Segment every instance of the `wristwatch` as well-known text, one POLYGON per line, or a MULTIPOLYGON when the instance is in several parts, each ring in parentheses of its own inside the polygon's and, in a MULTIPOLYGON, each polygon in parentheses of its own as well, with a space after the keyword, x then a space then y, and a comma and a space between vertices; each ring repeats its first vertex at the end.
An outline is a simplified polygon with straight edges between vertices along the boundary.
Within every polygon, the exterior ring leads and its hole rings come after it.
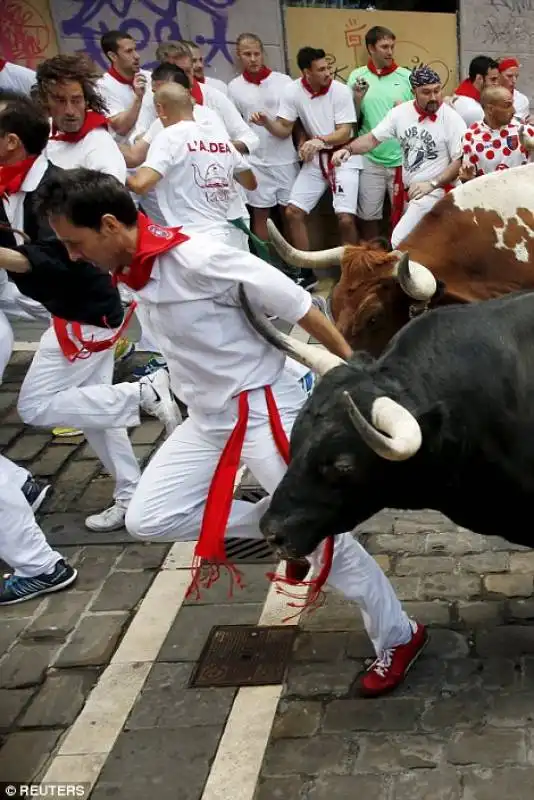
POLYGON ((440 186, 439 181, 435 180, 430 181, 430 183, 433 190, 440 188, 440 186))

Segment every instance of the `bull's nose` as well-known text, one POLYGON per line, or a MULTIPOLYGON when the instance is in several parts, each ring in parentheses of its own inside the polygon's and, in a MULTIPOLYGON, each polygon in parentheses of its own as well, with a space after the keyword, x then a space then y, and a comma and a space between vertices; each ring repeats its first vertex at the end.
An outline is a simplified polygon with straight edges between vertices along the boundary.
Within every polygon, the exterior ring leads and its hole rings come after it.
POLYGON ((284 538, 276 534, 272 534, 265 537, 267 541, 273 550, 277 558, 281 560, 287 560, 293 558, 293 554, 292 550, 288 545, 284 538))

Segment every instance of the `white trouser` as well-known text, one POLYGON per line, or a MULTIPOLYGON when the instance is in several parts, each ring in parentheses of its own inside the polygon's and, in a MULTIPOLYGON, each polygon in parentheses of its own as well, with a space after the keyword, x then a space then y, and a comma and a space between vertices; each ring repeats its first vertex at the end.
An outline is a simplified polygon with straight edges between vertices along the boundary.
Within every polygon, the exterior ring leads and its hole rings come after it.
MULTIPOLYGON (((61 425, 80 429, 106 469, 115 479, 114 499, 121 504, 127 505, 139 480, 140 470, 128 436, 127 428, 140 424, 139 409, 140 387, 138 383, 124 383, 112 385, 114 358, 113 347, 69 363, 61 351, 54 329, 50 327, 44 334, 21 387, 18 403, 18 412, 24 423, 48 428, 61 425)), ((110 337, 111 331, 86 325, 81 327, 84 339, 102 340, 110 337)))
POLYGON ((155 353, 160 353, 160 348, 157 342, 157 336, 150 326, 148 320, 145 310, 141 302, 138 302, 135 312, 141 331, 141 337, 135 348, 139 351, 155 353))
POLYGON ((393 230, 391 238, 392 247, 395 248, 407 237, 420 221, 444 195, 443 190, 438 189, 425 196, 418 200, 411 200, 407 205, 400 220, 393 230))
POLYGON ((12 328, 5 313, 0 310, 0 383, 2 382, 4 373, 11 357, 14 343, 14 337, 12 328))
MULTIPOLYGON (((198 538, 209 487, 219 458, 237 419, 237 401, 221 413, 207 417, 190 410, 190 416, 162 445, 145 469, 126 515, 126 526, 131 535, 144 540, 171 541, 190 541, 198 538)), ((398 600, 389 581, 376 562, 348 532, 337 537, 329 583, 360 606, 366 628, 377 653, 388 647, 407 642, 411 636, 409 621, 398 600)), ((272 493, 284 475, 286 466, 274 443, 266 407, 264 391, 260 389, 249 392, 249 421, 241 459, 267 492, 272 493)), ((247 538, 262 538, 258 523, 269 503, 268 497, 256 504, 234 500, 225 536, 247 538)), ((284 372, 272 387, 287 436, 305 399, 305 394, 293 377, 284 372)), ((323 552, 322 545, 313 556, 315 567, 323 552)))
POLYGON ((38 302, 22 294, 14 283, 8 279, 7 273, 4 269, 0 269, 0 309, 10 317, 15 319, 30 320, 50 320, 50 313, 38 302))
POLYGON ((12 486, 16 486, 21 489, 24 485, 29 477, 31 476, 28 470, 14 463, 1 454, 0 456, 0 474, 6 475, 12 486))
POLYGON ((23 494, 13 480, 13 474, 18 468, 3 457, 0 461, 0 511, 2 515, 2 523, 0 527, 0 557, 13 569, 15 574, 25 577, 32 577, 52 571, 55 565, 62 557, 59 553, 52 550, 36 521, 33 513, 23 494))

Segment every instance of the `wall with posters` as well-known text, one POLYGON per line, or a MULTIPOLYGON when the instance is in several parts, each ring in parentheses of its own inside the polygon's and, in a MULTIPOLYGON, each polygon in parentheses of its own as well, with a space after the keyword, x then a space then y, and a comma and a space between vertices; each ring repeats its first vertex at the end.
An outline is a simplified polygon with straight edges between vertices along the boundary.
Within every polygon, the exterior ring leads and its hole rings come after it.
POLYGON ((429 63, 441 76, 446 92, 452 91, 458 83, 456 14, 373 11, 341 10, 310 8, 286 8, 286 26, 291 74, 296 77, 299 73, 294 60, 299 48, 308 45, 324 48, 327 52, 336 77, 345 82, 354 67, 364 65, 367 61, 364 39, 367 30, 376 25, 388 27, 395 32, 397 38, 396 59, 399 64, 411 69, 422 63, 429 63))

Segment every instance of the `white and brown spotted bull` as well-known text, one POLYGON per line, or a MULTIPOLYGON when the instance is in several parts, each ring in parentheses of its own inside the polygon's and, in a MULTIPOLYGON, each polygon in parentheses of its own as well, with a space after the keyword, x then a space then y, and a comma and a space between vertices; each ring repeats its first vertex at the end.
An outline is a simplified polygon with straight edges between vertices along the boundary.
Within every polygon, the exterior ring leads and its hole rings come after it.
POLYGON ((523 289, 534 289, 534 164, 486 175, 457 187, 438 202, 396 250, 388 252, 377 242, 313 252, 298 251, 286 242, 271 222, 269 226, 272 243, 288 264, 316 270, 341 265, 341 278, 332 292, 331 309, 336 325, 354 349, 378 355, 397 331, 416 313, 439 306, 490 299, 523 289))

